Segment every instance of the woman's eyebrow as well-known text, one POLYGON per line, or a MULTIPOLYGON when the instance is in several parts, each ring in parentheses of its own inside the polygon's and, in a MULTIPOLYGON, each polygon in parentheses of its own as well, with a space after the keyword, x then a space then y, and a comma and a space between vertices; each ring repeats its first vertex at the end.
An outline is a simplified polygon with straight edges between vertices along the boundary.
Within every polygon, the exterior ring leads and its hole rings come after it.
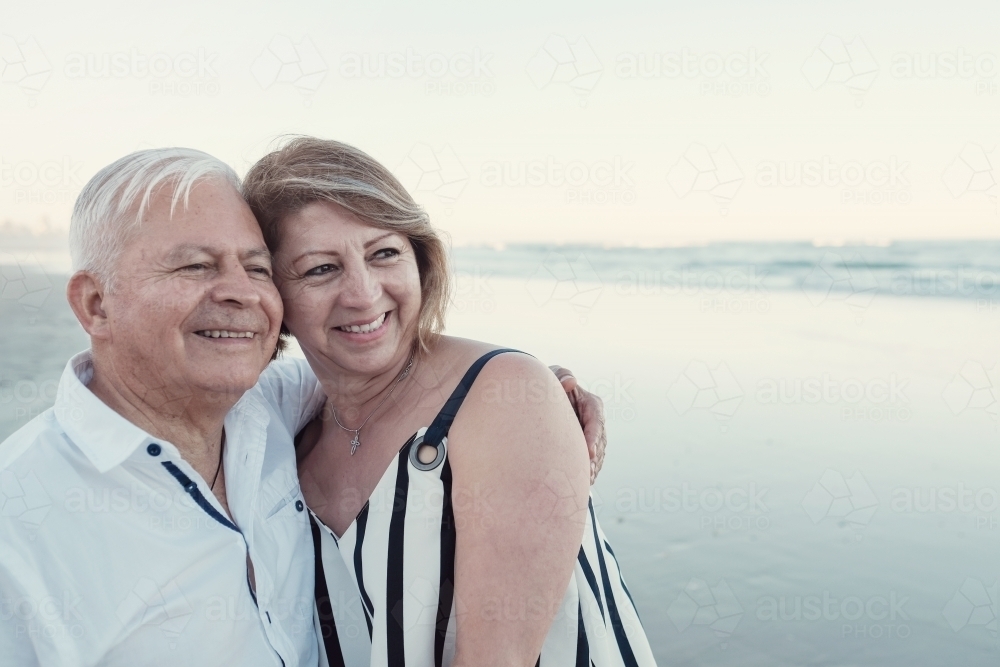
POLYGON ((364 243, 364 248, 367 249, 371 246, 388 237, 396 235, 396 232, 385 232, 387 233, 378 236, 364 243))
POLYGON ((339 257, 340 253, 334 250, 315 250, 306 252, 298 256, 292 261, 295 262, 305 258, 318 255, 322 256, 326 256, 339 257))

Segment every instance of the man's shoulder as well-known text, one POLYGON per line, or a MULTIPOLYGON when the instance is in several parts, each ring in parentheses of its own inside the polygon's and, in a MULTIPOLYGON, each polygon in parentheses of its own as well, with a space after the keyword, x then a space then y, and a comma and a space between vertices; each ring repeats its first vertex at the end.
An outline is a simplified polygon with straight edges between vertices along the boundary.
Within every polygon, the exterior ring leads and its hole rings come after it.
POLYGON ((283 356, 268 365, 261 374, 258 383, 262 386, 278 383, 300 384, 304 382, 315 382, 316 378, 305 359, 283 356))
POLYGON ((30 466, 39 458, 51 458, 51 448, 57 448, 65 442, 65 435, 56 418, 54 408, 49 408, 24 425, 0 443, 0 472, 19 469, 25 466, 30 466))

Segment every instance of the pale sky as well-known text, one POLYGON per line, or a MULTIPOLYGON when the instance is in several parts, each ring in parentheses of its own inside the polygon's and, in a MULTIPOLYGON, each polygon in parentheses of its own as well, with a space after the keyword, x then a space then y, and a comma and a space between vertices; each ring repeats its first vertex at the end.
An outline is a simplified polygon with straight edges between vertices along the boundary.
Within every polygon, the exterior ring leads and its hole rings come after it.
POLYGON ((429 7, 400 2, 179 2, 7 3, 0 22, 4 121, 0 129, 0 219, 31 226, 46 216, 54 227, 66 227, 74 195, 100 167, 137 148, 174 145, 197 147, 228 161, 242 173, 282 134, 307 133, 354 143, 394 169, 457 244, 531 242, 660 245, 715 240, 855 240, 1000 237, 997 195, 1000 129, 1000 5, 995 1, 954 3, 782 2, 553 2, 435 3, 429 7))

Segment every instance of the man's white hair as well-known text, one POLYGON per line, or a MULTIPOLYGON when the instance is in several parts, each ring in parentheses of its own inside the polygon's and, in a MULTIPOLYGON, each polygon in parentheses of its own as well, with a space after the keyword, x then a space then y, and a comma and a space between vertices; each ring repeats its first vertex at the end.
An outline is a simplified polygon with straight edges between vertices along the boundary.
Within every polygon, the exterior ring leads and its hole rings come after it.
POLYGON ((170 212, 171 216, 179 202, 187 207, 191 188, 197 181, 208 178, 217 179, 230 185, 239 192, 240 179, 232 168, 220 160, 200 151, 184 148, 161 148, 138 151, 121 158, 100 170, 85 186, 76 200, 71 219, 69 239, 73 271, 91 271, 109 284, 113 283, 116 262, 131 236, 138 228, 156 189, 161 186, 173 186, 170 212))

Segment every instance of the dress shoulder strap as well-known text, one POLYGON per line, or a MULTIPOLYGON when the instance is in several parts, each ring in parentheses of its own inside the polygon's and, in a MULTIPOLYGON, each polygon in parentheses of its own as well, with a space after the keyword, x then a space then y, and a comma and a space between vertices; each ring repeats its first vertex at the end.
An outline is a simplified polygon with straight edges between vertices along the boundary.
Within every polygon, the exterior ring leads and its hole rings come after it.
POLYGON ((487 353, 478 358, 470 367, 465 374, 424 435, 423 442, 427 444, 436 445, 446 436, 464 400, 482 369, 488 361, 499 354, 511 352, 525 354, 519 350, 507 348, 501 348, 487 353))

